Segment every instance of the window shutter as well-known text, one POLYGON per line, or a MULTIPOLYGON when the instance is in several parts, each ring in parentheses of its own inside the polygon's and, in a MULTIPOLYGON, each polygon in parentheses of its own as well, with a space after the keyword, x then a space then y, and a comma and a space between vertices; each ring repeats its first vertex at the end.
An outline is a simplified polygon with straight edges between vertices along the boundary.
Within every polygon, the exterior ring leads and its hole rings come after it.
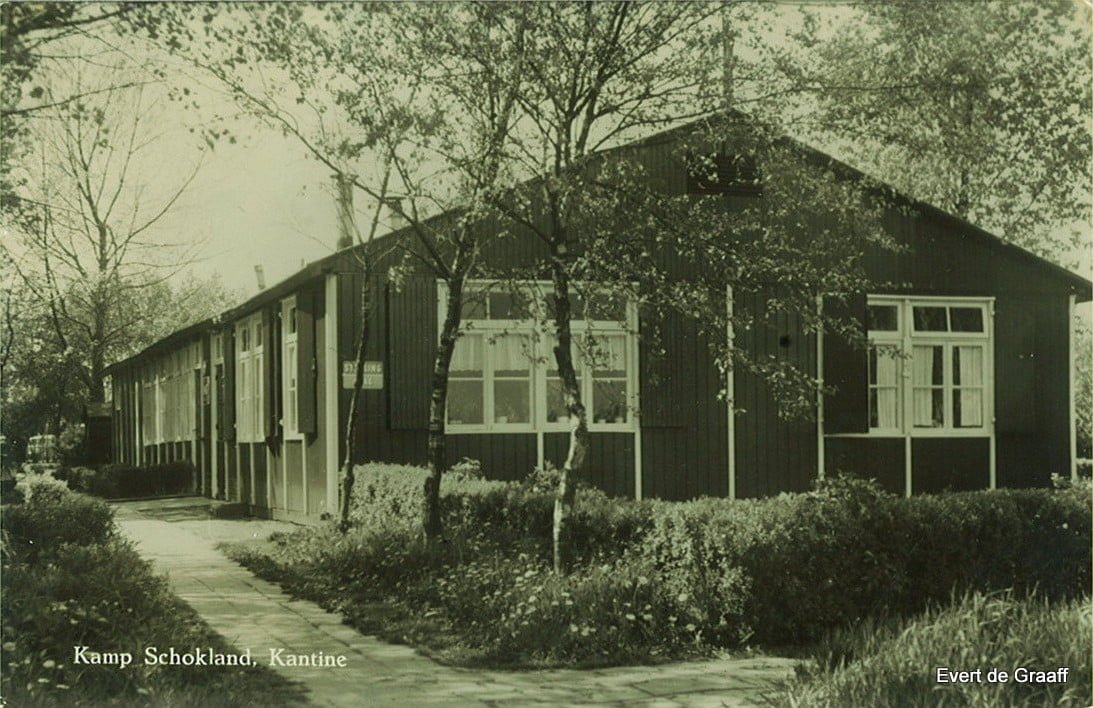
POLYGON ((222 336, 224 392, 223 399, 223 429, 221 433, 223 439, 229 442, 234 442, 236 438, 235 391, 235 341, 234 326, 229 325, 224 328, 222 336))
MULTIPOLYGON (((824 383, 837 389, 834 394, 824 397, 824 429, 826 433, 868 433, 868 373, 867 352, 863 349, 856 347, 839 334, 826 331, 823 338, 824 383)), ((839 319, 856 321, 863 335, 866 309, 866 295, 862 293, 853 295, 844 303, 831 300, 824 301, 825 312, 839 319)))
POLYGON ((641 327, 646 334, 639 339, 639 353, 640 363, 639 380, 642 427, 679 427, 685 425, 684 412, 681 402, 693 400, 693 386, 687 387, 694 375, 681 362, 684 352, 684 325, 680 315, 670 315, 661 319, 655 324, 643 322, 641 327))
POLYGON ((395 429, 427 429, 438 332, 437 327, 438 295, 435 281, 422 276, 406 278, 400 290, 389 289, 387 326, 388 342, 389 393, 388 397, 390 428, 395 429))
MULTIPOLYGON (((317 433, 316 387, 317 383, 317 356, 315 342, 315 325, 317 318, 317 308, 320 301, 315 289, 306 288, 299 291, 296 298, 297 322, 297 421, 299 433, 312 434, 317 433)), ((338 372, 327 372, 327 375, 337 375, 338 372)))
POLYGON ((263 332, 263 380, 261 384, 263 388, 263 409, 262 413, 263 423, 263 436, 267 442, 278 436, 278 422, 276 416, 277 407, 275 398, 280 388, 276 383, 279 369, 276 364, 278 351, 276 346, 277 340, 275 332, 277 321, 272 310, 267 306, 261 313, 263 332))
POLYGON ((1004 383, 994 387, 997 430, 1001 433, 1034 433, 1038 430, 1037 419, 1037 341, 1049 341, 1037 337, 1038 322, 1043 314, 1031 299, 1006 299, 1002 300, 997 307, 1002 315, 995 318, 995 379, 986 383, 993 386, 995 381, 1004 383))

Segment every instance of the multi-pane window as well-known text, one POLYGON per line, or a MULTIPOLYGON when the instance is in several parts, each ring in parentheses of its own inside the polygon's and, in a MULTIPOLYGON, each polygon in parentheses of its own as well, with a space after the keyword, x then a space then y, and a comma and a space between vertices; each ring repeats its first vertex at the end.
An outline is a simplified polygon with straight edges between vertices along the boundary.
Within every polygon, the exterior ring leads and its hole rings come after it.
POLYGON ((870 298, 868 310, 869 349, 869 419, 871 431, 878 433, 984 432, 989 424, 991 333, 989 327, 989 301, 966 299, 946 301, 888 297, 870 298))
POLYGON ((243 321, 236 326, 236 336, 239 349, 236 366, 236 429, 239 442, 258 442, 264 438, 263 416, 264 412, 263 355, 261 315, 257 314, 243 321))
POLYGON ((448 406, 448 424, 454 426, 476 426, 484 424, 485 398, 485 366, 484 335, 477 333, 466 333, 457 340, 449 369, 448 406))
MULTIPOLYGON (((553 333, 540 331, 528 314, 536 310, 541 316, 549 307, 549 295, 544 303, 542 294, 521 295, 480 286, 470 288, 463 308, 463 329, 457 341, 450 366, 447 417, 450 432, 567 430, 568 414, 555 357, 553 333)), ((576 296, 571 299, 574 365, 591 430, 632 430, 634 336, 628 329, 629 312, 624 300, 593 297, 589 303, 576 296)))
POLYGON ((628 418, 628 373, 627 339, 626 335, 608 335, 598 339, 596 350, 591 353, 592 366, 590 368, 592 373, 591 400, 592 419, 593 423, 612 424, 626 423, 628 418))

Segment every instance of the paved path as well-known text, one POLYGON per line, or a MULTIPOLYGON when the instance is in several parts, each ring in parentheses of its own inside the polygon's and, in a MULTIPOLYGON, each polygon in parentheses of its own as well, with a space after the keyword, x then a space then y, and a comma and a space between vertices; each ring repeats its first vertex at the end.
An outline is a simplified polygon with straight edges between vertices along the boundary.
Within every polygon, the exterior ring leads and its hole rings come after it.
POLYGON ((437 705, 529 705, 752 706, 761 704, 760 695, 792 672, 792 660, 776 658, 729 659, 645 667, 507 672, 453 668, 440 665, 409 648, 362 635, 313 603, 292 599, 275 585, 257 578, 215 549, 218 542, 261 537, 292 526, 281 522, 206 519, 204 499, 191 498, 117 504, 117 519, 123 532, 137 542, 139 552, 168 576, 172 589, 216 630, 240 650, 247 648, 265 664, 270 648, 285 648, 285 654, 322 652, 347 656, 347 668, 273 667, 285 677, 304 685, 312 702, 322 706, 437 705))

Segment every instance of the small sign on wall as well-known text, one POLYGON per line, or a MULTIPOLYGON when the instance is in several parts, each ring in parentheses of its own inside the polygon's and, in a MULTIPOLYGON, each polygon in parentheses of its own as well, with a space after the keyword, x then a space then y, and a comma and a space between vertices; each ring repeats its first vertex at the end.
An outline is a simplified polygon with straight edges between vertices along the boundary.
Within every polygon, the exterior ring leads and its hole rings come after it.
MULTIPOLYGON (((362 382, 362 390, 381 390, 383 386, 383 361, 365 361, 362 382)), ((347 389, 352 389, 354 384, 356 372, 356 361, 349 360, 342 362, 342 388, 347 389)))

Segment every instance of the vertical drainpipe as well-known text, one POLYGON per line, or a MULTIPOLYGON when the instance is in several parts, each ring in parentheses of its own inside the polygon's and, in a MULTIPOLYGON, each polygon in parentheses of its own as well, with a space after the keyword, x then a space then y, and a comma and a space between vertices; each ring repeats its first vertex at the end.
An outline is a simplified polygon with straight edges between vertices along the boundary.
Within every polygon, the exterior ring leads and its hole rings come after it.
POLYGON ((1075 324, 1076 294, 1071 294, 1068 298, 1068 380, 1069 447, 1070 467, 1070 478, 1075 481, 1078 479, 1077 455, 1076 403, 1075 390, 1076 380, 1075 351, 1075 324))
MULTIPOLYGON (((821 320, 819 320, 816 332, 816 375, 818 385, 816 399, 817 462, 817 478, 822 481, 826 475, 825 456, 825 418, 823 389, 824 385, 824 333, 821 320)), ((822 315, 823 296, 819 294, 816 298, 817 315, 822 315)))

